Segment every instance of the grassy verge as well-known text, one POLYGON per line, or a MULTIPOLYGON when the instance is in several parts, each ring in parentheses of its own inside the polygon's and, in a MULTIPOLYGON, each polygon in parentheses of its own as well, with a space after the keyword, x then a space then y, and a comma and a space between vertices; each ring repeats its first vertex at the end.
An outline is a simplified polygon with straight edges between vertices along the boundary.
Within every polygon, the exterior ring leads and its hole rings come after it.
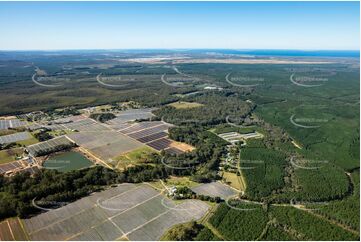
POLYGON ((155 153, 155 151, 151 148, 147 146, 144 146, 127 153, 125 153, 117 157, 113 158, 114 161, 112 163, 116 169, 124 170, 126 167, 134 165, 138 163, 146 163, 147 161, 147 157, 153 153, 155 153))
POLYGON ((16 160, 16 157, 21 155, 23 153, 23 149, 21 148, 11 148, 13 149, 9 149, 0 151, 0 164, 7 163, 16 160))
POLYGON ((223 178, 227 184, 228 184, 232 187, 238 190, 240 190, 244 191, 245 188, 243 182, 242 184, 242 180, 236 173, 228 172, 223 172, 223 178))
POLYGON ((168 105, 171 106, 177 109, 184 109, 195 108, 203 106, 203 104, 198 103, 194 102, 190 102, 178 101, 179 102, 175 102, 168 105))

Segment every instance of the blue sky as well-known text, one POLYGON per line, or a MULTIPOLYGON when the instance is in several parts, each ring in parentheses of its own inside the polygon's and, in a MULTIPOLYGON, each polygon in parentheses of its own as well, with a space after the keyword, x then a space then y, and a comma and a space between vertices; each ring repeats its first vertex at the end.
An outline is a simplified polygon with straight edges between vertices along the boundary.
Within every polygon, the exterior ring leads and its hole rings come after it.
POLYGON ((0 2, 0 50, 13 50, 18 49, 27 50, 70 49, 123 49, 146 48, 219 48, 242 49, 297 49, 358 50, 360 41, 359 10, 359 2, 152 2, 0 2))

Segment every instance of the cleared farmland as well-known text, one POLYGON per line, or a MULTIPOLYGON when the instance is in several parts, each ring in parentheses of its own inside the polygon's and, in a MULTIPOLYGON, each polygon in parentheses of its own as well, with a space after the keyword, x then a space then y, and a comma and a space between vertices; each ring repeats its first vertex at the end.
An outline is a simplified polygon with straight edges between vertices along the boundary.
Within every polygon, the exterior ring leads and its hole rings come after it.
POLYGON ((208 183, 204 184, 191 188, 194 192, 201 195, 205 195, 215 197, 220 197, 225 199, 229 197, 237 194, 237 192, 233 189, 219 182, 210 182, 212 183, 208 183))
POLYGON ((168 104, 168 105, 173 107, 177 109, 186 109, 195 108, 203 106, 204 105, 199 103, 193 102, 187 102, 183 101, 180 101, 176 102, 168 104))
POLYGON ((76 116, 72 116, 58 119, 54 122, 59 123, 64 123, 73 122, 80 121, 86 119, 86 117, 82 115, 74 115, 76 116))
POLYGON ((14 240, 13 235, 10 230, 9 224, 7 220, 6 220, 0 223, 0 240, 3 241, 9 241, 14 240))
POLYGON ((11 119, 7 120, 0 120, 0 130, 11 128, 15 128, 23 126, 24 126, 28 123, 18 120, 20 119, 11 119))
POLYGON ((139 139, 143 137, 151 135, 157 133, 162 132, 166 132, 170 126, 165 124, 154 127, 145 129, 137 132, 133 132, 133 133, 127 135, 135 139, 139 139))
POLYGON ((20 241, 24 241, 28 240, 28 237, 21 224, 20 220, 17 218, 12 218, 5 220, 0 223, 0 240, 3 241, 15 241, 13 240, 20 241))
POLYGON ((138 141, 145 144, 154 149, 158 151, 164 150, 168 153, 175 154, 180 154, 193 149, 193 147, 184 147, 179 143, 175 142, 168 138, 168 129, 174 125, 161 121, 147 121, 130 124, 129 121, 134 121, 137 119, 143 119, 155 116, 151 113, 151 109, 135 109, 133 110, 127 110, 120 113, 118 117, 107 122, 107 125, 113 129, 117 130, 118 132, 138 141))
POLYGON ((65 136, 61 136, 49 140, 31 145, 26 148, 30 154, 35 156, 40 152, 56 149, 57 147, 65 145, 72 145, 73 143, 65 136))
POLYGON ((116 129, 120 129, 124 127, 123 124, 128 122, 137 120, 138 119, 146 119, 150 118, 154 116, 151 112, 154 109, 131 109, 129 110, 121 111, 120 113, 116 115, 117 117, 107 122, 109 125, 116 129))
MULTIPOLYGON (((148 122, 144 122, 136 123, 127 128, 118 131, 124 134, 129 134, 137 132, 151 128, 167 124, 161 121, 150 121, 148 122)), ((162 126, 161 130, 168 130, 166 129, 172 125, 168 125, 168 127, 162 126)))
POLYGON ((0 174, 3 174, 9 171, 22 167, 22 163, 19 161, 15 161, 11 162, 3 164, 0 165, 0 174))
POLYGON ((170 154, 174 154, 178 155, 184 153, 184 151, 175 147, 169 147, 171 148, 167 148, 165 151, 170 154))
POLYGON ((171 140, 167 138, 163 138, 147 143, 147 145, 159 151, 163 150, 164 149, 169 148, 172 143, 172 140, 171 140))
POLYGON ((153 134, 140 138, 137 139, 137 140, 143 143, 145 143, 158 139, 165 137, 167 137, 168 134, 164 132, 161 132, 153 134))
POLYGON ((69 118, 59 119, 55 120, 52 124, 44 124, 40 125, 38 124, 34 124, 27 127, 32 130, 42 127, 45 127, 52 130, 77 130, 81 132, 83 131, 91 132, 102 131, 106 131, 110 130, 110 128, 105 126, 105 125, 100 124, 94 120, 89 118, 86 118, 82 116, 73 116, 76 118, 67 117, 69 118))
POLYGON ((66 128, 66 129, 82 131, 94 132, 99 131, 104 131, 111 130, 105 126, 98 123, 96 121, 89 118, 86 119, 80 120, 78 121, 65 124, 63 124, 66 128))
POLYGON ((158 240, 165 231, 175 224, 182 223, 192 220, 199 219, 205 215, 209 207, 206 203, 196 200, 187 200, 180 204, 176 204, 148 185, 121 184, 117 187, 106 190, 102 192, 96 193, 60 208, 49 211, 28 219, 24 219, 24 224, 31 240, 114 240, 122 238, 127 238, 131 240, 158 240))
POLYGON ((23 140, 30 139, 31 137, 30 133, 28 132, 21 132, 17 133, 8 135, 0 136, 0 144, 12 143, 15 142, 23 140))
POLYGON ((187 222, 191 220, 197 220, 203 217, 208 209, 209 209, 209 205, 205 204, 205 203, 198 200, 188 200, 176 206, 175 205, 166 212, 163 213, 159 216, 153 219, 146 224, 128 233, 127 237, 131 240, 137 241, 142 240, 148 241, 153 240, 159 240, 162 235, 171 227, 177 224, 183 223, 187 222))
POLYGON ((166 123, 162 121, 151 121, 149 122, 142 122, 131 125, 127 125, 124 129, 120 129, 119 132, 139 141, 158 151, 164 150, 168 153, 175 154, 180 154, 192 149, 194 148, 187 145, 182 145, 168 138, 168 128, 172 127, 173 125, 166 123))
POLYGON ((111 131, 87 132, 80 132, 74 133, 67 135, 73 141, 80 146, 85 148, 89 150, 100 158, 106 160, 117 156, 125 152, 127 152, 143 146, 143 144, 126 136, 115 131, 109 130, 111 131))

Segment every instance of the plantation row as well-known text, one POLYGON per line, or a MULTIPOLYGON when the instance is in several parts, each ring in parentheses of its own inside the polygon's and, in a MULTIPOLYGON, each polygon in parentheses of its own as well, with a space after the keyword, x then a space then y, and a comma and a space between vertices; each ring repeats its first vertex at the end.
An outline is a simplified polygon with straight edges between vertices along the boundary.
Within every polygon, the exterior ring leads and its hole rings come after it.
POLYGON ((309 170, 305 169, 296 169, 295 174, 297 187, 299 188, 295 195, 298 200, 311 201, 326 201, 330 200, 341 199, 349 193, 351 189, 349 181, 345 173, 339 168, 331 164, 326 164, 321 167, 322 168, 309 170))
POLYGON ((329 240, 333 241, 338 240, 359 240, 359 234, 357 235, 347 231, 339 226, 329 223, 325 219, 319 218, 309 213, 309 212, 290 207, 271 207, 270 212, 271 216, 275 218, 280 225, 284 227, 289 228, 296 230, 299 235, 301 240, 329 240))
POLYGON ((360 192, 360 176, 359 171, 355 171, 351 174, 352 176, 353 184, 354 184, 352 196, 342 199, 344 200, 339 200, 333 201, 324 206, 319 207, 319 209, 314 211, 324 216, 336 221, 349 227, 355 230, 359 230, 360 226, 360 216, 359 218, 360 210, 359 202, 360 192))
POLYGON ((277 151, 263 148, 246 148, 241 149, 241 164, 242 174, 245 178, 247 183, 246 194, 250 199, 260 200, 265 197, 271 194, 273 190, 279 189, 283 187, 284 183, 283 178, 285 174, 284 171, 286 164, 285 160, 286 158, 283 154, 277 151))
MULTIPOLYGON (((237 204, 232 209, 223 202, 216 211, 209 221, 226 240, 254 240, 258 239, 265 240, 341 240, 359 240, 359 233, 353 233, 346 230, 341 227, 328 222, 326 219, 317 217, 309 212, 291 207, 283 206, 271 206, 267 208, 255 205, 237 204), (237 210, 239 209, 251 209, 249 210, 237 210)), ((210 230, 202 234, 203 238, 214 238, 210 230)))
POLYGON ((236 208, 247 209, 252 209, 247 211, 232 209, 223 203, 219 207, 214 215, 210 218, 209 222, 222 234, 225 239, 230 240, 255 240, 262 232, 267 222, 267 213, 263 210, 261 206, 249 205, 242 204, 234 205, 236 208))

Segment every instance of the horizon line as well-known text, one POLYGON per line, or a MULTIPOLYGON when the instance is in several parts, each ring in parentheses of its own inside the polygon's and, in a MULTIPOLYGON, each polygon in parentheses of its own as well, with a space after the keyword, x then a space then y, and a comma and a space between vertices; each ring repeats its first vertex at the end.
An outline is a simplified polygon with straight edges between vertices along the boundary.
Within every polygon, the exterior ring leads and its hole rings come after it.
POLYGON ((289 51, 349 51, 360 52, 360 49, 295 49, 263 48, 253 48, 249 49, 227 48, 223 48, 219 47, 221 48, 88 48, 84 49, 80 48, 58 49, 0 49, 0 52, 6 52, 25 51, 23 52, 30 51, 40 51, 44 52, 59 51, 110 51, 116 51, 137 50, 171 50, 175 51, 180 50, 178 51, 191 50, 225 50, 246 51, 266 50, 289 51))

